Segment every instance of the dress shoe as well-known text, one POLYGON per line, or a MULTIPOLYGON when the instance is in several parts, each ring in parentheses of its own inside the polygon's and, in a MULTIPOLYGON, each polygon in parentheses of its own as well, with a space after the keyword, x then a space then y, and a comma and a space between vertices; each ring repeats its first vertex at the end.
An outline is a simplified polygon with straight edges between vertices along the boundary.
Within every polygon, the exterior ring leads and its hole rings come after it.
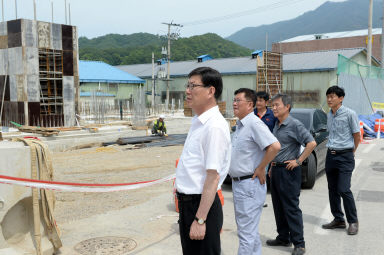
POLYGON ((348 235, 356 235, 358 232, 358 222, 354 223, 350 223, 347 231, 348 235))
POLYGON ((295 247, 292 253, 292 255, 301 255, 305 254, 305 248, 301 247, 295 247))
POLYGON ((280 246, 289 247, 293 244, 290 242, 285 242, 278 239, 269 239, 271 240, 267 240, 266 243, 269 246, 280 246))
POLYGON ((333 220, 333 221, 327 224, 322 225, 322 228, 325 229, 332 229, 341 228, 343 228, 341 229, 346 228, 346 224, 345 221, 339 221, 333 220))

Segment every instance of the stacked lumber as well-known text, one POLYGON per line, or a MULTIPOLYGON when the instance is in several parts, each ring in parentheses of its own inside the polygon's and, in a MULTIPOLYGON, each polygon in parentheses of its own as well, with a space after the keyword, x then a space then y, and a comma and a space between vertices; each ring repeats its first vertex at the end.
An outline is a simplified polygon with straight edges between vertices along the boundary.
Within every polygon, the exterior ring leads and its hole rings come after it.
POLYGON ((35 133, 40 134, 44 136, 48 136, 57 135, 59 134, 60 130, 55 128, 49 128, 30 126, 22 126, 18 127, 19 131, 29 133, 35 133))

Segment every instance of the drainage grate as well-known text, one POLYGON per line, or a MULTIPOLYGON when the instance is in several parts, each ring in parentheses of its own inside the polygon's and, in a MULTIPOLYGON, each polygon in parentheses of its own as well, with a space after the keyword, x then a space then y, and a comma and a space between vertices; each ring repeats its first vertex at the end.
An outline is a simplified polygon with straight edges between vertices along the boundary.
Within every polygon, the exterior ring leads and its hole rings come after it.
POLYGON ((123 255, 132 250, 136 248, 137 244, 133 239, 122 237, 114 237, 109 236, 105 237, 99 237, 85 240, 76 245, 74 248, 77 252, 83 255, 123 255))
POLYGON ((384 192, 382 191, 374 191, 364 190, 360 190, 358 194, 357 199, 358 201, 373 202, 384 203, 384 192))

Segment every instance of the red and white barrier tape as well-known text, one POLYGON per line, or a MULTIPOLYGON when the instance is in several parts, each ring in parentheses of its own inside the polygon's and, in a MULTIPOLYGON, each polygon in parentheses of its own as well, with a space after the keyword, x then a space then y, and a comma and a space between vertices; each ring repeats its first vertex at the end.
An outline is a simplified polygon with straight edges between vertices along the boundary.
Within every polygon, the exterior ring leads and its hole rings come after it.
POLYGON ((0 183, 29 187, 35 188, 55 190, 65 192, 113 192, 120 191, 137 189, 157 184, 171 180, 175 178, 175 173, 166 177, 159 179, 147 181, 129 183, 107 184, 99 184, 79 183, 63 182, 47 181, 12 177, 8 176, 0 175, 0 183))

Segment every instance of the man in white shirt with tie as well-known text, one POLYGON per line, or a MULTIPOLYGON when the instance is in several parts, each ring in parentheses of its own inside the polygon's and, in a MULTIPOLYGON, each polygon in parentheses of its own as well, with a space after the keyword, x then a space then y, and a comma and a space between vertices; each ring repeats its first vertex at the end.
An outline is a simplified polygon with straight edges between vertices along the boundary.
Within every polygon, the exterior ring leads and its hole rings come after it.
POLYGON ((179 211, 179 228, 183 254, 199 255, 212 254, 221 255, 220 232, 223 222, 223 210, 217 192, 220 188, 228 172, 231 150, 229 128, 217 105, 217 101, 222 92, 223 85, 221 76, 219 72, 209 67, 201 67, 191 71, 186 88, 186 101, 196 114, 193 119, 176 172, 176 183, 179 211))

